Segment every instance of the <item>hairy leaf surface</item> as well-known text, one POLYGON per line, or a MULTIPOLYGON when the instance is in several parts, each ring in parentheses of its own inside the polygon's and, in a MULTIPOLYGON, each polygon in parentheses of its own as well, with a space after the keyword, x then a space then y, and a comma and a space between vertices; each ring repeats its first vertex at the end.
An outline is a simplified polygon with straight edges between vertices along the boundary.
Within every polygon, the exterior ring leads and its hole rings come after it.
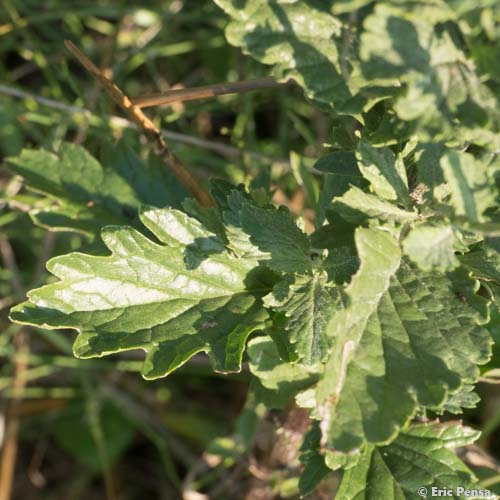
POLYGON ((325 369, 325 374, 317 389, 318 416, 322 421, 323 443, 331 449, 349 453, 366 443, 384 444, 393 439, 399 430, 413 417, 418 406, 438 408, 466 382, 474 382, 478 376, 477 364, 485 363, 489 358, 490 342, 488 332, 478 325, 478 314, 455 296, 451 282, 442 274, 422 273, 402 260, 398 244, 391 233, 377 229, 357 229, 356 243, 361 261, 360 268, 347 289, 348 302, 346 308, 331 320, 329 327, 335 340, 335 345, 325 369))
POLYGON ((290 342, 295 345, 297 353, 304 364, 311 365, 325 361, 329 353, 332 339, 328 336, 326 329, 329 319, 341 306, 340 293, 336 287, 327 286, 327 275, 316 272, 311 276, 297 276, 291 280, 286 278, 278 282, 274 287, 272 292, 263 299, 265 305, 283 313, 286 317, 284 329, 289 336, 290 342))
MULTIPOLYGON (((391 499, 398 500, 417 500, 422 497, 432 498, 432 486, 441 489, 451 489, 454 493, 459 486, 465 489, 478 488, 473 475, 455 454, 452 449, 466 445, 476 440, 480 434, 475 430, 452 423, 440 424, 431 423, 415 425, 400 433, 397 439, 389 445, 381 448, 370 447, 365 451, 356 465, 345 471, 337 496, 346 500, 362 499, 367 500, 391 499), (425 492, 418 488, 426 488, 425 492)), ((456 499, 463 499, 467 497, 463 494, 448 497, 456 499)))
POLYGON ((287 2, 260 0, 242 3, 237 0, 214 0, 232 19, 226 29, 226 37, 231 44, 242 47, 244 51, 263 63, 273 65, 275 75, 282 80, 292 77, 303 87, 308 97, 329 106, 333 103, 343 102, 351 97, 351 93, 344 81, 339 61, 339 53, 335 40, 340 38, 342 25, 338 19, 327 12, 320 1, 287 2))
POLYGON ((447 224, 435 225, 424 223, 425 224, 416 225, 403 240, 403 249, 413 262, 417 263, 420 268, 426 271, 437 270, 446 271, 455 268, 459 263, 454 253, 454 249, 455 235, 452 226, 447 224))

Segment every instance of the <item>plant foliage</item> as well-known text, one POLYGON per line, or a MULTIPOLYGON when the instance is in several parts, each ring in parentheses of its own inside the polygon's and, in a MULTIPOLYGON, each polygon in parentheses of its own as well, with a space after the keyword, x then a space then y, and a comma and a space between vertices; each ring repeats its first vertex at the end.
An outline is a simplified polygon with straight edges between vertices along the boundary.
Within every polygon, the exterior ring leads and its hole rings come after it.
POLYGON ((491 354, 490 315, 498 305, 500 285, 500 223, 499 208, 500 158, 500 74, 484 64, 500 40, 500 19, 487 2, 424 0, 418 2, 372 1, 214 0, 228 14, 227 40, 272 69, 278 80, 294 79, 311 103, 330 115, 335 123, 328 152, 314 166, 325 175, 316 208, 316 230, 308 235, 285 207, 276 207, 258 191, 217 181, 210 185, 216 208, 203 208, 184 197, 155 163, 144 164, 124 147, 98 161, 80 147, 64 144, 58 153, 27 150, 8 161, 13 171, 23 176, 31 188, 46 195, 32 216, 37 224, 83 232, 102 239, 107 255, 72 253, 49 260, 48 268, 59 280, 28 293, 29 300, 11 309, 12 321, 48 328, 73 328, 79 331, 73 354, 84 359, 136 348, 146 352, 142 375, 147 378, 165 377, 199 352, 207 352, 215 372, 239 372, 246 348, 255 382, 253 395, 266 406, 283 408, 291 402, 310 411, 311 429, 302 446, 304 473, 299 486, 305 495, 332 470, 344 470, 337 497, 342 499, 417 498, 418 486, 470 486, 476 480, 451 450, 476 440, 477 434, 459 423, 415 422, 415 417, 459 411, 477 400, 470 394, 491 354), (485 35, 474 26, 479 18, 495 27, 485 35))

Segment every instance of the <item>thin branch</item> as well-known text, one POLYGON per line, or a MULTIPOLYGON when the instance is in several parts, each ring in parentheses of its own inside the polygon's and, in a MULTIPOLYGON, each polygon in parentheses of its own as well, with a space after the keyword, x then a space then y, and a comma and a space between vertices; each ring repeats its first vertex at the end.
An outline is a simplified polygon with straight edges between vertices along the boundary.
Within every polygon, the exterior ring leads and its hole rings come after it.
POLYGON ((142 132, 156 153, 178 180, 203 206, 214 206, 214 202, 210 194, 205 190, 194 176, 185 168, 177 157, 172 152, 163 138, 160 131, 148 117, 143 113, 139 107, 135 106, 127 96, 122 92, 120 88, 109 79, 70 41, 66 40, 65 45, 86 69, 90 73, 99 81, 107 93, 121 109, 125 111, 129 117, 137 126, 142 132))
POLYGON ((7 237, 3 235, 0 235, 0 255, 1 255, 4 267, 10 272, 10 280, 12 287, 19 298, 23 297, 25 293, 24 287, 21 279, 18 267, 16 261, 13 249, 7 237))
MULTIPOLYGON (((184 144, 191 145, 217 152, 229 158, 237 158, 244 157, 273 163, 286 168, 290 168, 290 164, 288 160, 283 158, 275 158, 258 152, 241 149, 231 145, 213 141, 177 132, 170 131, 162 129, 161 132, 165 139, 184 144)), ((82 114, 85 116, 98 117, 89 110, 85 108, 64 103, 0 84, 0 93, 9 96, 21 99, 31 99, 42 105, 68 113, 82 114)), ((133 122, 124 118, 116 116, 109 116, 109 122, 111 126, 123 128, 137 128, 133 122)), ((321 171, 313 172, 322 175, 321 171)))
POLYGON ((44 236, 42 243, 42 246, 40 254, 38 257, 37 263, 30 284, 28 285, 28 289, 32 289, 38 285, 46 270, 46 264, 48 260, 51 256, 55 245, 56 236, 56 232, 47 231, 44 236))
POLYGON ((18 411, 26 384, 26 373, 28 365, 28 361, 29 348, 25 330, 20 330, 16 335, 14 341, 17 351, 20 355, 16 360, 13 387, 13 396, 9 403, 6 414, 5 436, 2 451, 0 465, 0 500, 11 500, 13 481, 16 462, 18 443, 19 419, 19 411, 18 411))
POLYGON ((225 83, 182 89, 169 90, 164 92, 133 98, 131 100, 133 104, 141 108, 169 104, 175 102, 179 102, 209 98, 228 94, 248 92, 266 89, 286 86, 295 83, 292 81, 281 83, 277 82, 271 77, 259 78, 230 83, 225 83))

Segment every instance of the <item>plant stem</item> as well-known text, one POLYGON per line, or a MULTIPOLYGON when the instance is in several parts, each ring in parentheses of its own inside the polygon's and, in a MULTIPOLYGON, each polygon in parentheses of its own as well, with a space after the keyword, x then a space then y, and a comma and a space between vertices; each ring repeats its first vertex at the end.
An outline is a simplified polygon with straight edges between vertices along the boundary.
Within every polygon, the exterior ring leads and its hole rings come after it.
POLYGON ((295 83, 291 80, 284 83, 279 83, 271 77, 258 78, 230 83, 223 83, 183 89, 168 90, 164 92, 132 98, 131 100, 134 105, 140 108, 162 105, 177 102, 195 100, 209 98, 228 94, 248 92, 271 88, 283 87, 295 83))
POLYGON ((24 394, 26 383, 26 372, 28 365, 27 361, 29 352, 29 347, 25 330, 20 330, 14 339, 14 343, 20 356, 16 361, 14 377, 12 398, 8 405, 5 421, 5 434, 0 463, 0 500, 10 500, 12 497, 12 489, 17 455, 19 426, 20 426, 18 410, 24 394))
POLYGON ((208 191, 204 189, 198 181, 173 153, 170 149, 162 136, 161 132, 147 116, 142 112, 140 108, 134 105, 128 97, 123 93, 121 89, 108 78, 70 41, 66 40, 65 45, 86 69, 90 73, 99 81, 107 93, 123 111, 124 110, 141 131, 152 147, 156 154, 160 157, 167 167, 177 179, 198 201, 203 206, 214 206, 215 203, 208 191))

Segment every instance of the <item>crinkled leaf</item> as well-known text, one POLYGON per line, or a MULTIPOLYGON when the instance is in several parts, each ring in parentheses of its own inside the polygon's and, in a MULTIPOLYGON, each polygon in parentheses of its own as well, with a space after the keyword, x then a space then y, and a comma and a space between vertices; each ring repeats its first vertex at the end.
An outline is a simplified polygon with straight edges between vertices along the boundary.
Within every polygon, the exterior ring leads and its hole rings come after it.
POLYGON ((359 170, 354 153, 347 151, 338 151, 329 154, 321 158, 314 164, 314 168, 326 173, 322 189, 319 196, 317 211, 316 227, 320 227, 323 223, 331 204, 333 198, 340 196, 346 192, 351 185, 359 187, 365 187, 366 181, 359 170))
POLYGON ((455 210, 455 215, 464 216, 471 222, 480 222, 484 220, 483 214, 485 210, 495 202, 495 193, 491 185, 487 173, 485 164, 481 161, 474 158, 471 154, 458 152, 453 150, 448 150, 441 158, 440 163, 451 192, 451 202, 455 210))
POLYGON ((423 223, 413 227, 403 241, 403 248, 406 255, 422 269, 426 271, 438 270, 443 271, 451 270, 459 265, 458 259, 456 257, 454 251, 454 244, 456 239, 452 225, 446 224, 439 224, 423 223))
POLYGON ((458 46, 448 28, 437 29, 437 25, 455 19, 455 14, 445 2, 426 1, 417 3, 378 3, 373 12, 365 21, 359 49, 364 77, 374 82, 391 87, 403 87, 393 106, 401 120, 415 121, 426 138, 447 137, 456 138, 456 119, 460 120, 462 127, 485 127, 493 121, 498 121, 495 100, 489 90, 479 79, 472 64, 458 46))
POLYGON ((419 145, 416 150, 414 156, 417 167, 417 175, 419 192, 417 197, 414 192, 413 196, 418 203, 423 203, 424 199, 434 199, 440 202, 449 194, 449 188, 446 183, 444 178, 443 171, 440 164, 440 160, 445 150, 444 144, 439 143, 435 144, 431 143, 419 145))
POLYGON ((237 258, 226 251, 221 240, 195 220, 174 209, 146 209, 141 214, 142 223, 160 240, 161 244, 152 241, 130 227, 108 227, 102 233, 102 238, 112 254, 103 258, 76 253, 51 259, 47 267, 60 281, 29 292, 29 301, 14 308, 10 315, 14 321, 50 328, 74 328, 80 331, 74 346, 75 355, 85 358, 98 356, 141 347, 147 354, 143 370, 144 377, 154 378, 166 375, 200 352, 208 352, 215 370, 225 372, 240 371, 242 355, 248 334, 262 327, 267 316, 256 290, 265 290, 266 286, 254 275, 255 261, 237 258))
POLYGON ((140 204, 147 204, 157 206, 178 206, 185 195, 185 191, 157 159, 148 163, 141 161, 133 151, 122 143, 115 146, 105 146, 102 163, 95 159, 82 146, 63 142, 57 154, 42 150, 23 150, 19 156, 9 158, 7 162, 10 169, 16 173, 23 176, 29 188, 46 194, 45 206, 32 209, 31 214, 36 223, 57 230, 70 230, 80 232, 95 238, 103 226, 113 224, 133 224, 139 226, 137 215, 140 204))
POLYGON ((317 415, 321 420, 324 446, 343 452, 351 452, 366 443, 382 444, 390 442, 414 415, 419 405, 437 409, 466 383, 473 383, 478 377, 477 364, 485 363, 489 359, 490 343, 488 332, 478 325, 479 315, 455 296, 452 284, 444 275, 421 272, 402 261, 398 244, 393 235, 378 229, 357 229, 356 240, 361 266, 347 289, 348 302, 345 309, 332 318, 329 327, 335 340, 334 348, 316 392, 319 405, 317 415))
POLYGON ((343 79, 339 61, 339 53, 335 41, 340 38, 342 25, 339 20, 324 10, 322 2, 310 0, 298 2, 284 2, 264 0, 256 0, 242 3, 238 0, 214 0, 232 19, 226 29, 226 37, 231 44, 242 47, 244 51, 265 64, 274 65, 274 74, 282 80, 292 77, 303 87, 307 96, 322 104, 329 105, 345 101, 350 98, 351 94, 343 79))
POLYGON ((395 205, 376 196, 365 192, 358 188, 353 186, 343 195, 333 200, 332 209, 341 215, 346 220, 355 223, 361 223, 370 218, 376 218, 382 221, 391 221, 406 222, 419 219, 418 213, 401 209, 395 205))
MULTIPOLYGON (((432 423, 415 425, 400 433, 397 439, 388 446, 379 448, 370 447, 364 452, 357 465, 344 473, 337 495, 344 500, 376 500, 383 499, 406 500, 417 500, 421 498, 432 498, 432 486, 441 489, 450 489, 455 493, 457 488, 479 488, 473 475, 455 454, 453 448, 467 445, 476 440, 480 433, 469 428, 452 422, 443 424, 432 423), (427 488, 423 494, 419 494, 419 488, 427 488)), ((466 499, 465 494, 454 495, 447 498, 466 499)))
POLYGON ((226 233, 229 240, 229 247, 239 255, 243 255, 257 259, 273 270, 280 272, 293 272, 310 274, 312 270, 312 263, 309 255, 310 249, 309 239, 293 220, 289 211, 286 207, 275 208, 271 207, 262 208, 245 198, 244 194, 234 191, 227 197, 229 209, 224 212, 224 220, 226 224, 226 233))
POLYGON ((341 305, 340 293, 337 288, 327 284, 327 275, 316 272, 311 276, 296 276, 290 279, 286 277, 275 285, 272 292, 263 298, 264 305, 284 313, 285 319, 284 329, 302 362, 307 365, 311 365, 325 361, 329 353, 331 341, 326 332, 326 327, 330 318, 341 305))
POLYGON ((462 414, 464 408, 469 409, 475 408, 479 402, 480 398, 474 391, 474 385, 465 385, 456 393, 450 398, 439 412, 436 413, 440 414, 446 412, 448 412, 456 415, 458 414, 462 414))
POLYGON ((488 282, 492 281, 499 285, 500 285, 500 255, 490 250, 491 251, 485 250, 474 251, 458 257, 464 267, 471 271, 474 277, 484 280, 488 282))
POLYGON ((328 249, 328 254, 326 259, 322 262, 322 266, 327 272, 329 280, 339 285, 349 282, 351 277, 357 269, 359 265, 359 260, 357 256, 354 244, 354 226, 346 222, 341 218, 337 216, 334 223, 325 225, 310 236, 312 247, 328 249))
POLYGON ((366 140, 360 140, 357 147, 356 156, 358 160, 359 169, 363 175, 370 183, 373 192, 382 198, 392 201, 406 201, 408 197, 408 184, 405 167, 401 157, 396 157, 389 147, 381 148, 374 148, 366 140))

